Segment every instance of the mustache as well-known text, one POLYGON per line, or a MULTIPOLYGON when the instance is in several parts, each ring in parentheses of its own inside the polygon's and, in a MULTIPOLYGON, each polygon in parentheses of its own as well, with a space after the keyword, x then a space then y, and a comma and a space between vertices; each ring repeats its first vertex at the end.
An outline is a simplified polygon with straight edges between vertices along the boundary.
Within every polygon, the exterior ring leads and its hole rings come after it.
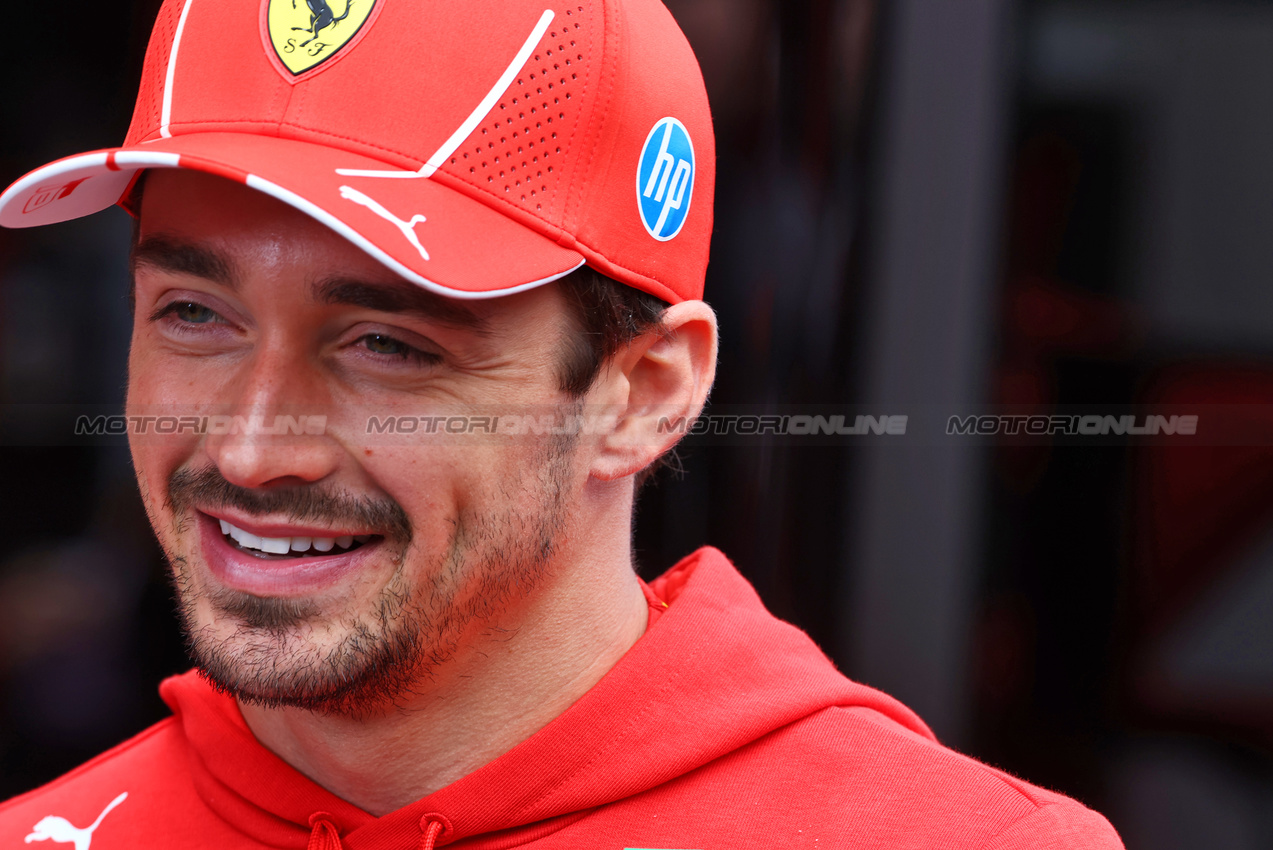
POLYGON ((260 490, 241 487, 226 480, 214 466, 200 469, 178 469, 168 479, 168 500, 173 509, 178 512, 190 509, 197 505, 209 508, 233 508, 249 514, 282 514, 297 522, 316 522, 334 527, 349 526, 372 529, 388 538, 409 542, 412 535, 411 522, 399 503, 388 497, 355 496, 344 492, 326 490, 318 486, 289 487, 260 490))

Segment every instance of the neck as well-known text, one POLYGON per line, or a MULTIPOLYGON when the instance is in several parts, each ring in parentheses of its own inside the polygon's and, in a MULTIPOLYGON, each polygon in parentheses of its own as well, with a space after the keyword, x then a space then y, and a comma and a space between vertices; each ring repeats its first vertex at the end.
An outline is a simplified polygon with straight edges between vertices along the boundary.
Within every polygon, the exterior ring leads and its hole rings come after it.
POLYGON ((566 710, 610 670, 646 629, 648 607, 632 568, 628 527, 632 500, 602 499, 619 505, 563 549, 545 583, 503 614, 500 620, 476 624, 455 656, 431 674, 405 705, 364 718, 324 715, 293 708, 269 709, 241 703, 244 720, 261 743, 316 783, 375 816, 389 813, 448 785, 507 752, 566 710))

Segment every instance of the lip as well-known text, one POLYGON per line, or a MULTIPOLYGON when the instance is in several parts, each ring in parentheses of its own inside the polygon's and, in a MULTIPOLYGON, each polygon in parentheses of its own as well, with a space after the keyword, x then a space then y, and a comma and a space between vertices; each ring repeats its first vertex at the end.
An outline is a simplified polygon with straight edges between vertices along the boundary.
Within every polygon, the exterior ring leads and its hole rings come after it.
MULTIPOLYGON (((219 517, 196 511, 201 552, 215 580, 227 588, 262 597, 302 597, 330 589, 340 583, 345 577, 366 567, 383 543, 383 538, 372 540, 349 552, 282 560, 257 558, 231 545, 220 532, 219 517)), ((256 527, 267 530, 293 528, 281 526, 245 526, 226 518, 237 526, 257 535, 256 527)), ((265 536, 311 536, 306 531, 284 531, 265 536)), ((331 531, 324 529, 317 536, 333 536, 331 531)))
POLYGON ((243 530, 260 537, 329 537, 334 538, 344 536, 375 535, 380 533, 373 529, 334 529, 330 527, 308 527, 292 524, 260 524, 250 519, 243 518, 230 511, 218 510, 217 512, 205 511, 199 512, 215 520, 223 520, 243 530))

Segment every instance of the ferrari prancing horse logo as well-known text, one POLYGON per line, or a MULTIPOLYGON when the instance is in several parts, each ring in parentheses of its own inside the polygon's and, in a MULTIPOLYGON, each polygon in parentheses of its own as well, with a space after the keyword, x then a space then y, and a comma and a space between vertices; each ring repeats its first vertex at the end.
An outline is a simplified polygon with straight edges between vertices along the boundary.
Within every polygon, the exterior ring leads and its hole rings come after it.
POLYGON ((356 35, 368 18, 377 0, 268 0, 268 29, 270 41, 283 65, 295 76, 317 66, 337 53, 356 35))

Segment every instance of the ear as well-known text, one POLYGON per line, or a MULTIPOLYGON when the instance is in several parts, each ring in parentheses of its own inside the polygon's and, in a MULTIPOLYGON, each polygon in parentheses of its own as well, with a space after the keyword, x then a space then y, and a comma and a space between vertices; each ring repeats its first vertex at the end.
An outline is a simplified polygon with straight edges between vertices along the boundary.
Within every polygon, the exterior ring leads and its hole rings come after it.
POLYGON ((702 411, 714 380, 718 343, 718 330, 715 312, 703 301, 686 301, 667 307, 662 316, 664 332, 644 335, 612 358, 590 401, 603 404, 616 415, 615 428, 604 436, 590 468, 591 476, 603 480, 616 480, 642 471, 675 445, 686 429, 666 426, 682 419, 691 423, 702 411))

